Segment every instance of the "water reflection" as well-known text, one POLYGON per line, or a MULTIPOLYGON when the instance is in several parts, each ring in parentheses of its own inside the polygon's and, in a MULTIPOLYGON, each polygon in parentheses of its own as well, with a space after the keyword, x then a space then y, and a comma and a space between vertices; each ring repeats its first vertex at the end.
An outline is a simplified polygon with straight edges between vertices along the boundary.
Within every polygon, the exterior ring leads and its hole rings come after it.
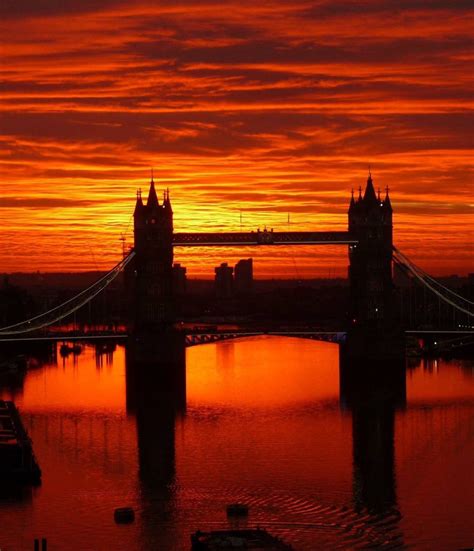
POLYGON ((176 455, 175 444, 176 422, 184 416, 186 405, 186 379, 185 356, 179 350, 169 351, 170 345, 178 347, 183 343, 168 341, 148 346, 145 353, 142 341, 138 346, 133 342, 129 342, 126 351, 126 399, 127 415, 135 416, 136 424, 138 463, 138 471, 142 504, 142 533, 141 537, 144 547, 156 545, 171 549, 177 538, 176 533, 176 455), (168 353, 163 355, 163 346, 168 347, 168 353), (161 530, 156 531, 158 522, 161 530))
POLYGON ((27 372, 36 370, 44 366, 56 363, 56 353, 57 349, 56 344, 46 341, 32 341, 20 344, 12 342, 1 343, 0 350, 0 363, 11 364, 13 369, 0 369, 0 388, 4 393, 6 399, 16 401, 21 398, 27 372))
MULTIPOLYGON (((261 524, 293 543, 297 550, 311 551, 317 548, 346 549, 371 545, 380 549, 426 544, 426 548, 466 546, 472 509, 467 483, 474 432, 472 362, 420 361, 409 369, 340 365, 336 345, 293 339, 263 337, 190 348, 185 369, 184 356, 167 343, 117 345, 113 350, 86 344, 80 355, 31 360, 31 367, 14 389, 43 471, 43 486, 27 496, 0 496, 1 533, 0 546, 29 551, 33 535, 53 536, 57 546, 79 551, 91 547, 91 533, 97 549, 141 550, 158 549, 189 551, 189 534, 198 528, 226 527, 225 504, 242 500, 250 505, 249 525, 261 524), (138 515, 134 525, 116 527, 111 517, 114 506, 133 505, 138 515), (63 523, 64 510, 76 511, 68 523, 63 523), (443 496, 449 495, 449 511, 443 496)), ((13 388, 0 380, 0 397, 11 398, 13 388)))
POLYGON ((377 365, 347 365, 340 363, 340 397, 342 407, 347 408, 352 412, 352 429, 354 476, 354 501, 357 510, 367 509, 371 513, 382 513, 396 506, 396 487, 394 457, 395 419, 395 410, 404 410, 406 403, 405 364, 377 365))
POLYGON ((360 515, 367 511, 372 518, 374 531, 381 527, 380 548, 403 548, 403 537, 399 525, 400 515, 397 502, 395 460, 395 412, 404 410, 406 405, 406 376, 404 363, 351 365, 340 362, 340 399, 342 408, 350 410, 352 414, 353 472, 353 496, 355 509, 360 515))

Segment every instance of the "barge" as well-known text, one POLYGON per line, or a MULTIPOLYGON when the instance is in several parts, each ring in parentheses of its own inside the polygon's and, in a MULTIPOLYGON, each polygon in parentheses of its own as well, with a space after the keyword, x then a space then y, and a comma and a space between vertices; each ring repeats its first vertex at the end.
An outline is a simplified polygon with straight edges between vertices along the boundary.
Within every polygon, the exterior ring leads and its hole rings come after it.
POLYGON ((0 400, 0 481, 4 484, 14 484, 37 485, 41 484, 41 472, 35 456, 33 452, 32 443, 21 421, 20 415, 15 405, 12 401, 8 401, 0 400))
POLYGON ((293 547, 285 543, 279 538, 273 536, 263 529, 259 528, 255 529, 231 530, 222 530, 207 532, 198 531, 191 535, 192 551, 229 551, 233 549, 245 550, 246 549, 269 551, 293 551, 293 547))

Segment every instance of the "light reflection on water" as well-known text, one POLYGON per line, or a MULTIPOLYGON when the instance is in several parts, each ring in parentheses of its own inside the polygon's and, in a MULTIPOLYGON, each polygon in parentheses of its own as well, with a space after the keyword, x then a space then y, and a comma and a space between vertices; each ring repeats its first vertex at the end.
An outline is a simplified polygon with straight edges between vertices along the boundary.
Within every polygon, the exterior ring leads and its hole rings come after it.
POLYGON ((228 527, 224 505, 238 500, 250 504, 249 525, 261 524, 293 544, 296 550, 345 549, 370 545, 380 548, 455 549, 474 544, 472 459, 474 450, 474 380, 471 362, 435 360, 407 370, 405 383, 382 400, 374 400, 370 392, 360 398, 340 375, 337 345, 289 338, 260 337, 195 347, 187 351, 186 388, 178 397, 141 385, 129 374, 133 367, 121 344, 106 355, 92 346, 86 346, 79 356, 58 357, 29 371, 23 381, 2 381, 1 398, 13 398, 21 409, 44 474, 41 488, 0 497, 0 549, 31 550, 34 537, 48 537, 49 550, 189 550, 189 534, 197 529, 228 527), (113 508, 131 504, 137 511, 135 524, 123 526, 113 524, 113 508))

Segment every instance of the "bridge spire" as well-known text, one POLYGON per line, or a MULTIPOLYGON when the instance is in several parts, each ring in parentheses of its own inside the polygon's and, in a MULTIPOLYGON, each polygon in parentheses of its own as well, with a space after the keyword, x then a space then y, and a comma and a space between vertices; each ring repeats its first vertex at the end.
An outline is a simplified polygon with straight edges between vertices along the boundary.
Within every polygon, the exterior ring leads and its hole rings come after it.
POLYGON ((364 202, 368 203, 372 202, 372 203, 377 201, 377 199, 374 188, 370 170, 369 169, 369 174, 365 191, 364 196, 364 202))
POLYGON ((350 205, 349 209, 353 209, 351 208, 355 207, 354 191, 353 187, 351 191, 351 196, 350 205))
POLYGON ((172 212, 172 210, 170 198, 169 188, 165 188, 167 189, 164 192, 163 207, 164 207, 166 211, 172 212))
POLYGON ((143 207, 143 204, 141 192, 141 188, 137 189, 136 199, 136 203, 134 213, 134 215, 136 215, 140 212, 143 207))
POLYGON ((155 186, 153 176, 153 168, 151 177, 150 188, 147 201, 147 207, 152 208, 159 207, 159 203, 155 188, 155 186))
POLYGON ((384 207, 391 211, 393 210, 392 208, 390 199, 389 194, 389 188, 387 185, 386 190, 386 195, 383 204, 384 207))

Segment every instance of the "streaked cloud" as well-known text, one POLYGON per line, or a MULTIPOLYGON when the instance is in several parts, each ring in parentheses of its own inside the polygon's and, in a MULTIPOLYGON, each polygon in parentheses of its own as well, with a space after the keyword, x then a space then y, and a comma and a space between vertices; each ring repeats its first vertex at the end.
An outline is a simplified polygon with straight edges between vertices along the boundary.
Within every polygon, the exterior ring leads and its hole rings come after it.
MULTIPOLYGON (((136 188, 145 188, 152 165, 162 187, 171 187, 177 230, 240 229, 240 211, 246 228, 285 226, 289 211, 294 229, 344 229, 349 191, 364 184, 369 163, 377 186, 390 188, 395 209, 395 237, 397 245, 434 273, 473 272, 468 232, 472 237, 472 38, 472 8, 466 1, 324 1, 156 2, 107 0, 99 3, 87 0, 69 2, 20 0, 1 3, 0 162, 0 230, 10 245, 0 251, 1 270, 35 270, 86 269, 111 266, 120 255, 120 233, 126 233, 130 243, 130 220, 136 188)), ((261 275, 292 273, 295 260, 306 275, 326 275, 332 266, 342 274, 347 263, 345 251, 324 249, 307 254, 299 249, 286 256, 280 251, 253 251, 261 275)), ((251 254, 245 251, 177 252, 178 259, 189 266, 190 275, 211 275, 214 263, 251 254)))

